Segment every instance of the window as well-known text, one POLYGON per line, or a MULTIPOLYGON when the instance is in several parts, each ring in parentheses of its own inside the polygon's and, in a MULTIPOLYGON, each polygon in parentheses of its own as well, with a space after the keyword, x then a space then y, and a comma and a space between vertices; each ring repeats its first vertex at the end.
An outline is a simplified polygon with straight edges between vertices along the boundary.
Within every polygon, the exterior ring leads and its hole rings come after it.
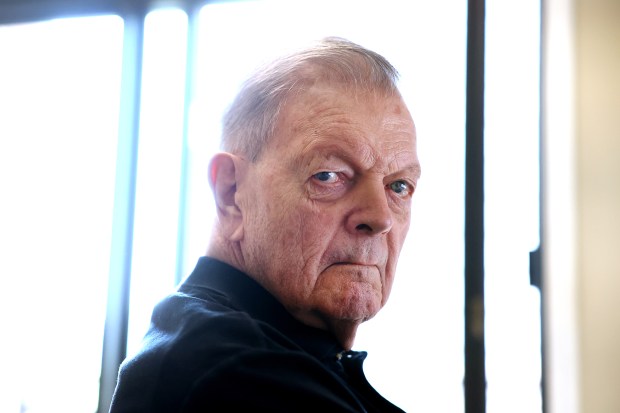
POLYGON ((539 247, 539 106, 540 2, 531 0, 510 4, 497 0, 487 0, 485 98, 485 278, 487 405, 487 412, 541 412, 541 390, 540 291, 530 284, 529 252, 539 247), (514 397, 515 389, 519 389, 519 398, 514 397))
MULTIPOLYGON (((5 384, 0 400, 1 412, 89 412, 97 409, 108 276, 131 276, 129 293, 121 283, 112 287, 129 296, 127 353, 135 351, 147 329, 153 305, 187 276, 206 249, 214 213, 207 178, 208 159, 218 148, 221 117, 241 82, 256 65, 286 50, 324 36, 343 36, 382 53, 401 71, 401 89, 416 122, 423 173, 415 199, 412 224, 389 303, 377 317, 361 327, 354 348, 370 351, 365 366, 369 379, 382 394, 407 411, 463 411, 463 314, 466 2, 455 0, 441 2, 385 0, 380 3, 349 0, 281 1, 263 0, 219 3, 187 2, 186 9, 172 7, 131 11, 131 21, 144 22, 133 29, 124 13, 0 26, 0 196, 0 247, 9 254, 0 261, 0 275, 10 283, 0 316, 20 314, 4 322, 14 339, 4 342, 0 356, 9 369, 0 370, 0 383, 5 384), (130 43, 137 45, 136 105, 127 104, 127 85, 120 81, 132 59, 126 59, 130 43), (119 197, 119 181, 135 182, 134 201, 127 199, 128 216, 117 222, 112 210, 119 197), (135 117, 137 152, 128 154, 122 123, 124 117, 135 117), (127 274, 117 274, 115 255, 128 261, 127 274), (119 244, 112 232, 120 224, 130 236, 119 244)), ((539 2, 531 0, 514 5, 489 0, 487 9, 486 206, 487 363, 489 412, 540 410, 540 308, 538 291, 529 286, 527 256, 538 244, 538 52, 539 2), (516 387, 524 397, 506 403, 516 387)), ((115 379, 101 372, 104 384, 115 379)), ((104 407, 109 388, 102 397, 104 407)))
POLYGON ((123 22, 117 15, 71 19, 62 19, 30 24, 0 26, 0 197, 0 232, 2 295, 0 302, 3 331, 0 378, 3 390, 0 399, 0 412, 80 412, 95 411, 97 406, 111 238, 111 229, 117 140, 123 22))
POLYGON ((187 36, 187 15, 179 9, 161 9, 146 15, 144 31, 144 50, 137 178, 136 189, 136 208, 134 226, 131 287, 128 349, 130 353, 138 347, 149 325, 151 312, 155 304, 174 289, 177 258, 179 211, 181 192, 184 121, 187 36))
MULTIPOLYGON (((290 48, 329 35, 341 36, 381 52, 397 67, 401 74, 401 88, 416 123, 423 173, 415 198, 410 235, 401 255, 398 272, 390 301, 378 316, 361 327, 354 348, 370 352, 364 366, 370 381, 386 397, 407 411, 460 411, 463 405, 463 286, 463 209, 465 53, 465 5, 462 1, 437 2, 413 1, 403 10, 402 1, 381 1, 381 8, 372 2, 345 1, 279 2, 267 1, 207 5, 199 13, 198 24, 196 85, 193 115, 194 134, 190 134, 190 149, 198 172, 188 186, 188 196, 204 196, 206 156, 213 149, 211 137, 218 136, 221 115, 234 96, 239 83, 261 62, 290 48), (453 11, 445 14, 446 6, 453 11)), ((195 199, 189 201, 188 228, 198 228, 187 249, 187 272, 208 241, 208 231, 204 231, 204 212, 209 207, 195 199)))

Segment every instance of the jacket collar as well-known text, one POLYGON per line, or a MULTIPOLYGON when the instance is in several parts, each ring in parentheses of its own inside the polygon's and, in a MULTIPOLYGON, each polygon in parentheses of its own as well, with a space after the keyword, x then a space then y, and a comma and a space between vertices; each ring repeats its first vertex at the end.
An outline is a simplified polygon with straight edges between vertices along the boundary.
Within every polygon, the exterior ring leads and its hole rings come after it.
POLYGON ((339 357, 343 350, 333 335, 327 331, 308 326, 300 322, 291 315, 280 302, 257 282, 248 275, 225 263, 210 257, 200 257, 197 266, 180 288, 181 293, 187 287, 195 287, 212 289, 226 296, 233 307, 248 314, 253 318, 265 322, 278 330, 306 351, 319 359, 327 361, 334 361, 339 357))

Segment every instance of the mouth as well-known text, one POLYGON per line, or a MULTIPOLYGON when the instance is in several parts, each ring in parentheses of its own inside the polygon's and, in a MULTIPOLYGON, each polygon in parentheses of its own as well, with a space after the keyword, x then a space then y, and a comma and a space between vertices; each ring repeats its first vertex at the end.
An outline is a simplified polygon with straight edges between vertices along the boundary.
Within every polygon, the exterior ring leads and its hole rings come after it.
POLYGON ((351 266, 370 267, 376 267, 376 264, 367 263, 355 262, 336 262, 331 264, 327 267, 342 266, 351 266))
POLYGON ((374 268, 379 270, 385 265, 384 254, 379 252, 377 247, 373 250, 359 247, 351 250, 343 251, 331 252, 323 256, 322 268, 326 269, 331 267, 338 268, 348 267, 348 271, 352 270, 365 271, 374 268))
POLYGON ((340 261, 332 264, 333 265, 366 265, 358 262, 346 261, 340 261))

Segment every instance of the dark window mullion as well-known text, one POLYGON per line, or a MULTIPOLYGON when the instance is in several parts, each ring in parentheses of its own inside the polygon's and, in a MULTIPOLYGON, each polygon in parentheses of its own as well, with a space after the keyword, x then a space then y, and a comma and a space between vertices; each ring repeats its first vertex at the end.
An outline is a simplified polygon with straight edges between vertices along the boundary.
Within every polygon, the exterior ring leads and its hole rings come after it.
POLYGON ((484 337, 484 122, 485 40, 485 0, 468 0, 466 100, 465 219, 465 375, 464 384, 466 413, 484 413, 486 408, 485 342, 484 337))

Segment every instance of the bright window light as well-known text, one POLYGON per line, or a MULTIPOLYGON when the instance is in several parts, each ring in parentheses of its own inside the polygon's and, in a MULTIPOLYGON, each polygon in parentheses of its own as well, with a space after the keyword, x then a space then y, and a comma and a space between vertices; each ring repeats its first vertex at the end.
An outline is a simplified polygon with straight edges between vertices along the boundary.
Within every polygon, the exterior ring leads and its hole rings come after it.
MULTIPOLYGON (((389 303, 378 316, 361 327, 353 349, 370 351, 364 368, 371 383, 387 398, 406 411, 463 412, 464 341, 463 255, 464 207, 466 3, 460 0, 306 1, 265 0, 206 4, 198 13, 195 50, 188 50, 188 15, 177 8, 158 9, 147 14, 145 24, 129 324, 128 353, 136 351, 147 329, 154 304, 174 290, 179 268, 186 277, 208 245, 214 210, 207 177, 208 160, 218 150, 222 115, 251 69, 274 56, 325 36, 342 36, 384 54, 401 72, 401 90, 416 123, 423 173, 414 199, 411 232, 402 252, 397 277, 389 303), (191 94, 186 94, 187 55, 195 58, 191 94)), ((0 323, 4 333, 0 345, 0 411, 10 413, 94 412, 97 408, 109 269, 117 148, 124 21, 116 15, 55 20, 31 24, 0 26, 0 267, 0 323)), ((486 327, 489 412, 540 412, 540 297, 529 284, 527 254, 538 246, 538 51, 539 1, 514 3, 487 1, 486 166, 486 327)))
POLYGON ((361 327, 354 348, 370 351, 365 367, 369 379, 382 394, 406 411, 456 412, 463 410, 463 267, 465 44, 466 2, 453 0, 441 2, 389 0, 380 2, 350 1, 320 1, 302 2, 268 1, 210 4, 202 9, 199 19, 195 97, 191 108, 189 145, 190 153, 187 229, 188 237, 185 260, 186 274, 192 269, 198 256, 203 255, 209 238, 210 217, 204 212, 213 210, 207 180, 207 159, 218 148, 221 116, 232 100, 241 82, 255 66, 275 55, 325 36, 341 36, 383 53, 401 72, 401 88, 416 122, 423 173, 414 202, 413 220, 410 235, 402 253, 395 285, 388 305, 377 317, 361 327))
POLYGON ((149 13, 145 20, 139 146, 132 266, 128 347, 129 354, 137 348, 149 326, 151 313, 155 304, 174 289, 179 212, 183 134, 183 123, 185 104, 185 81, 188 21, 186 13, 178 9, 161 9, 149 13))
POLYGON ((123 20, 116 16, 95 17, 55 20, 32 24, 0 26, 0 198, 0 275, 1 281, 0 316, 3 333, 0 343, 0 411, 8 413, 94 412, 97 408, 111 238, 123 30, 123 20))
POLYGON ((512 3, 499 0, 488 0, 486 17, 485 152, 485 213, 485 271, 487 406, 488 413, 525 412, 538 412, 542 410, 541 387, 540 294, 536 287, 530 286, 529 271, 529 253, 538 247, 539 241, 539 96, 540 0, 530 0, 512 3))

